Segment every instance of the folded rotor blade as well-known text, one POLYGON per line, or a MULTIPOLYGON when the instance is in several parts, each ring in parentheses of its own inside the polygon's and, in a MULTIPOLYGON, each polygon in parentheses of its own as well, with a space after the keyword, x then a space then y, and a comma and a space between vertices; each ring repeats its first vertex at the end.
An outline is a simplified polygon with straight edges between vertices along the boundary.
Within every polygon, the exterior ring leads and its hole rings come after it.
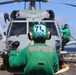
POLYGON ((6 1, 4 2, 0 2, 0 5, 7 4, 13 3, 17 1, 6 1))
POLYGON ((71 7, 76 7, 76 5, 67 3, 60 2, 56 1, 51 1, 53 2, 66 5, 73 6, 71 7))

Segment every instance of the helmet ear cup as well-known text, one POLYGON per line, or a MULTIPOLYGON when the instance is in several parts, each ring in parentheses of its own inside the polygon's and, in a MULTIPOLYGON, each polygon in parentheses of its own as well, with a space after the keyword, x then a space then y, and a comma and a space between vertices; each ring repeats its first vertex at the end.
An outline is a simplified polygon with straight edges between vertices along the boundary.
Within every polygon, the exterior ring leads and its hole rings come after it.
POLYGON ((32 33, 30 32, 29 31, 28 36, 29 40, 33 40, 32 33))
POLYGON ((47 40, 50 40, 51 38, 51 32, 49 30, 48 33, 47 40))

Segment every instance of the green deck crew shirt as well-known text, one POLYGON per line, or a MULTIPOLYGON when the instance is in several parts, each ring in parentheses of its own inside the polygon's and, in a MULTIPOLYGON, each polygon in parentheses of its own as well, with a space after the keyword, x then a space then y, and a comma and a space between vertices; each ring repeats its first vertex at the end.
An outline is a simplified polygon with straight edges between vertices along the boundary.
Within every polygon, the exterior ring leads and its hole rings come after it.
POLYGON ((41 43, 35 43, 34 45, 28 46, 21 51, 17 56, 17 54, 16 50, 11 50, 10 52, 9 61, 9 65, 12 67, 18 67, 22 65, 26 64, 25 68, 24 69, 24 73, 25 75, 29 75, 30 74, 32 70, 43 70, 41 69, 45 70, 47 75, 55 75, 53 74, 59 70, 59 63, 58 56, 55 49, 51 48, 45 44, 41 43))
POLYGON ((67 29, 64 29, 59 32, 63 33, 63 38, 67 38, 69 41, 70 39, 71 34, 70 36, 70 31, 67 27, 67 29))

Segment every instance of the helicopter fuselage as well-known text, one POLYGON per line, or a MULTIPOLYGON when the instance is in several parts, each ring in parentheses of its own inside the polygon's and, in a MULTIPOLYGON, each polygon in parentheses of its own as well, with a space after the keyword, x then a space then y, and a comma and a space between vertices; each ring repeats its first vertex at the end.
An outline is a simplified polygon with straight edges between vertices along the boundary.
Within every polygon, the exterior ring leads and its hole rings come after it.
POLYGON ((18 46, 17 51, 18 55, 21 51, 23 49, 27 46, 29 45, 33 45, 34 43, 34 42, 29 40, 28 36, 28 32, 31 32, 32 26, 35 24, 45 24, 47 27, 50 32, 51 30, 51 39, 50 40, 46 40, 46 44, 53 48, 55 48, 59 53, 61 49, 61 41, 62 43, 60 32, 59 26, 57 22, 52 18, 51 18, 49 13, 47 12, 49 11, 43 10, 24 10, 22 11, 16 11, 18 12, 14 13, 14 15, 12 14, 11 16, 15 16, 14 17, 10 19, 10 25, 8 26, 6 38, 6 48, 7 54, 3 54, 2 56, 3 58, 3 62, 5 62, 4 65, 9 66, 8 61, 9 56, 9 52, 11 49, 10 50, 11 43, 15 41, 19 41, 20 43, 19 48, 18 46))
POLYGON ((28 36, 28 32, 31 32, 31 29, 34 24, 45 24, 48 28, 49 31, 51 31, 51 35, 52 35, 51 39, 48 41, 47 39, 46 44, 47 44, 51 47, 56 48, 56 45, 59 50, 61 49, 61 37, 59 29, 59 27, 56 21, 51 19, 50 17, 49 19, 49 15, 47 11, 41 10, 25 10, 23 11, 19 11, 16 15, 17 18, 14 20, 12 20, 8 28, 7 33, 7 41, 6 39, 7 50, 11 49, 9 48, 11 43, 11 42, 18 41, 20 42, 20 45, 17 50, 18 53, 24 48, 28 45, 30 45, 34 43, 34 42, 29 40, 28 36))

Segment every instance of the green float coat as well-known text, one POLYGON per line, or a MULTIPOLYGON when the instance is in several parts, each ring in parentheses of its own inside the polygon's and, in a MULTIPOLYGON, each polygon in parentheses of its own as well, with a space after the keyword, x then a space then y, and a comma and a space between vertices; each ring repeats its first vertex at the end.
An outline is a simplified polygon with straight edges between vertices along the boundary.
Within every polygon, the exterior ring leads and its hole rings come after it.
POLYGON ((63 33, 63 38, 68 38, 66 39, 70 40, 70 35, 71 37, 70 32, 70 31, 67 27, 66 29, 61 30, 61 33, 63 33))
POLYGON ((51 48, 45 44, 40 43, 36 43, 36 44, 29 46, 28 46, 21 51, 17 56, 16 51, 17 50, 11 50, 10 52, 9 61, 9 65, 12 67, 16 67, 26 64, 26 65, 24 69, 24 74, 26 75, 30 75, 30 73, 33 73, 31 75, 33 74, 34 75, 34 74, 37 75, 43 75, 41 74, 48 75, 54 75, 54 72, 58 71, 59 67, 59 63, 58 56, 55 49, 51 48), (34 73, 33 72, 34 70, 34 73))

